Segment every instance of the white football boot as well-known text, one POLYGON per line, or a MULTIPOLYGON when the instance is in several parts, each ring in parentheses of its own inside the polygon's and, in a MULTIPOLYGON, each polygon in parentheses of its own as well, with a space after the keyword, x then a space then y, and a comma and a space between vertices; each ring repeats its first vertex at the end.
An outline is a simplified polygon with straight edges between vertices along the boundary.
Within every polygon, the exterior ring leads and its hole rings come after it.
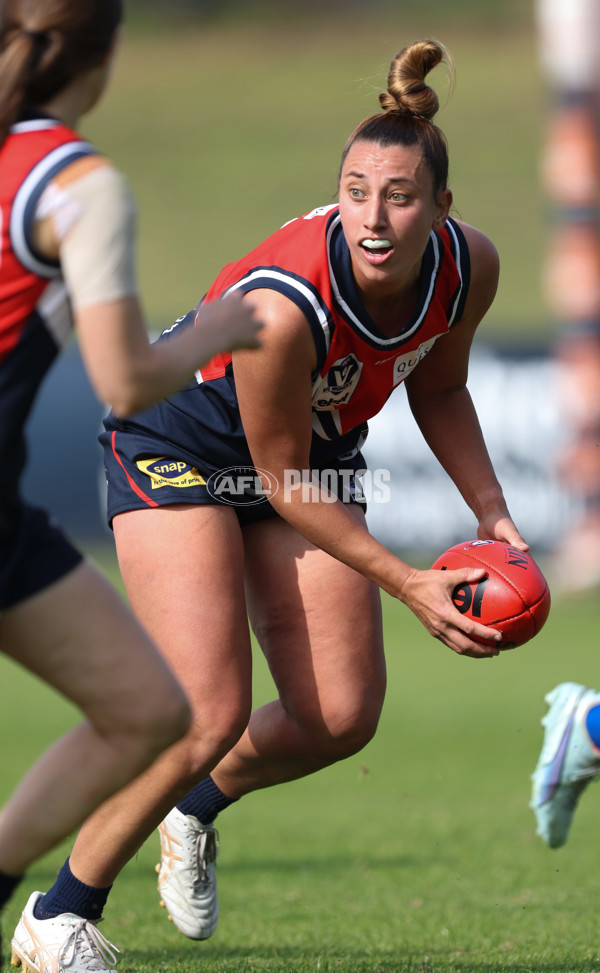
POLYGON ((557 848, 565 844, 576 808, 582 793, 593 778, 600 774, 600 751, 592 742, 585 726, 586 715, 591 708, 600 704, 600 693, 576 683, 563 683, 556 687, 544 697, 550 708, 541 721, 545 728, 543 745, 537 765, 532 777, 533 785, 530 805, 535 813, 538 827, 537 832, 550 847, 557 848))
POLYGON ((189 938, 197 940, 208 939, 215 931, 218 920, 218 909, 216 867, 219 839, 215 827, 202 825, 195 816, 183 814, 175 807, 169 813, 159 827, 161 846, 161 863, 156 866, 161 904, 167 911, 170 919, 179 930, 189 938))
POLYGON ((11 963, 13 967, 22 967, 25 973, 113 973, 119 973, 114 967, 119 950, 98 931, 95 922, 84 919, 72 913, 64 913, 54 918, 39 920, 33 914, 34 906, 43 893, 35 891, 29 898, 13 937, 11 963))

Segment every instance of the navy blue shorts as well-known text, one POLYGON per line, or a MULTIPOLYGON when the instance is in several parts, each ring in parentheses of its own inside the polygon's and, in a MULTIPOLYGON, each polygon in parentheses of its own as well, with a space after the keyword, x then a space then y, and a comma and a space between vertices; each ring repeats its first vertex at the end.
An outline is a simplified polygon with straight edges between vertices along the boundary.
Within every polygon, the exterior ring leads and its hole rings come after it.
MULTIPOLYGON (((175 504, 228 505, 234 510, 241 525, 279 516, 270 502, 270 497, 280 490, 301 490, 308 500, 314 499, 314 491, 308 481, 304 482, 300 474, 291 474, 283 485, 266 471, 261 471, 261 480, 256 469, 244 460, 238 465, 215 466, 198 456, 193 456, 180 447, 167 447, 164 441, 139 428, 120 429, 109 421, 105 422, 106 430, 99 436, 104 448, 104 459, 107 487, 107 517, 110 526, 115 515, 123 512, 175 504)), ((350 460, 339 461, 333 469, 318 470, 325 493, 330 493, 346 503, 357 503, 366 509, 356 471, 365 469, 363 456, 359 453, 350 460)))
POLYGON ((70 542, 59 527, 44 510, 21 503, 11 518, 11 528, 0 531, 0 612, 42 591, 74 569, 83 559, 82 555, 70 542))

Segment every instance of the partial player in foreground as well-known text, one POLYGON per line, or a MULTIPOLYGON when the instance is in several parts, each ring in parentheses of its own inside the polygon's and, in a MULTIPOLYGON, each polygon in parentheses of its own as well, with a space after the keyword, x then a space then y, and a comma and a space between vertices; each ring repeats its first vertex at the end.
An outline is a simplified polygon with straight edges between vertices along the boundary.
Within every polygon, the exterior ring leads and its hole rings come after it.
MULTIPOLYGON (((71 307, 83 358, 98 398, 128 415, 176 389, 219 350, 258 344, 252 308, 237 298, 201 310, 198 324, 169 344, 150 345, 138 301, 134 270, 134 210, 124 181, 107 159, 76 133, 79 117, 98 102, 108 78, 122 13, 120 0, 3 0, 0 46, 0 223, 2 242, 0 269, 0 649, 79 706, 86 720, 52 746, 30 771, 0 814, 0 909, 29 866, 77 828, 97 805, 144 770, 156 756, 189 729, 189 704, 171 670, 119 596, 73 546, 47 512, 32 507, 20 497, 20 480, 26 457, 24 428, 38 389, 71 330, 71 307)), ((15 959, 45 970, 43 953, 30 961, 34 937, 23 923, 13 947, 15 959)), ((71 946, 103 944, 103 937, 84 920, 71 929, 71 946)))
MULTIPOLYGON (((249 792, 299 778, 358 752, 375 734, 384 697, 386 677, 379 587, 407 605, 430 633, 457 654, 481 658, 497 656, 500 633, 462 615, 451 601, 455 585, 480 582, 486 571, 480 567, 444 571, 415 569, 392 554, 367 531, 359 478, 368 419, 380 410, 395 387, 405 381, 412 412, 426 440, 473 511, 479 537, 528 548, 509 515, 466 384, 471 343, 498 287, 498 256, 487 236, 451 216, 447 147, 443 134, 433 123, 439 100, 424 78, 446 55, 440 44, 424 40, 405 49, 393 60, 380 111, 360 124, 345 144, 339 179, 339 205, 324 206, 288 223, 246 256, 227 266, 208 291, 209 300, 240 292, 251 299, 265 325, 259 351, 218 355, 186 389, 128 421, 115 410, 106 421, 104 439, 109 509, 123 578, 132 606, 186 686, 194 710, 193 729, 141 778, 98 810, 83 827, 54 887, 31 901, 47 919, 35 922, 35 935, 48 953, 59 954, 76 918, 98 921, 116 875, 159 824, 163 853, 159 876, 160 894, 178 929, 194 939, 208 938, 217 923, 214 820, 218 812, 249 792), (272 702, 252 712, 250 619, 278 690, 272 702)), ((165 345, 193 325, 195 310, 164 336, 165 345)), ((31 921, 31 902, 16 935, 20 944, 31 921)), ((98 952, 96 970, 108 971, 110 962, 98 952)), ((72 970, 86 969, 78 953, 72 970)))
POLYGON ((545 728, 542 750, 532 778, 533 782, 531 805, 537 819, 537 832, 551 848, 561 847, 567 840, 572 821, 580 796, 591 780, 600 773, 600 692, 575 683, 564 683, 555 687, 545 698, 550 707, 541 721, 545 728))

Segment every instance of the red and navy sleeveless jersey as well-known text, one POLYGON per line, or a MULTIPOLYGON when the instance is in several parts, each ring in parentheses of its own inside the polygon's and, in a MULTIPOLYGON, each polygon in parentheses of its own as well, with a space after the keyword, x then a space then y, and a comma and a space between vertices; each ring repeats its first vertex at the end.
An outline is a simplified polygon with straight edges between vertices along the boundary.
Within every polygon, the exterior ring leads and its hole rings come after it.
MULTIPOLYGON (((450 218, 440 233, 431 233, 422 265, 418 303, 411 318, 398 335, 390 338, 381 334, 360 303, 353 278, 349 251, 344 236, 337 205, 319 208, 287 224, 241 260, 226 266, 207 293, 206 299, 214 299, 239 288, 245 292, 258 288, 274 289, 292 300, 304 313, 311 327, 317 350, 319 365, 313 377, 313 431, 323 439, 334 439, 345 435, 379 412, 394 388, 404 380, 435 343, 461 316, 468 289, 470 264, 467 245, 459 226, 450 218)), ((232 358, 229 354, 219 356, 201 370, 201 380, 210 381, 223 375, 232 358)))
POLYGON ((13 125, 0 150, 0 504, 16 496, 18 480, 24 461, 25 450, 22 430, 41 382, 71 330, 71 315, 59 263, 49 261, 36 251, 32 238, 34 213, 42 192, 54 176, 73 161, 96 150, 74 131, 53 119, 45 117, 22 121, 13 125))
MULTIPOLYGON (((470 266, 466 240, 458 225, 451 219, 440 233, 431 233, 422 264, 419 299, 410 321, 395 338, 382 336, 360 302, 353 278, 350 255, 336 206, 325 206, 285 225, 246 256, 224 268, 208 291, 205 300, 217 299, 234 290, 273 289, 286 296, 303 311, 314 337, 318 364, 313 375, 313 431, 310 455, 311 469, 323 469, 358 457, 367 432, 367 420, 378 413, 391 393, 462 314, 468 290, 470 266)), ((112 414, 104 421, 108 433, 129 436, 127 453, 142 458, 165 456, 186 461, 208 477, 217 470, 237 465, 246 467, 253 465, 239 412, 230 352, 214 357, 187 387, 125 422, 112 414)), ((193 326, 196 312, 190 312, 163 333, 160 340, 168 340, 179 328, 193 326)))

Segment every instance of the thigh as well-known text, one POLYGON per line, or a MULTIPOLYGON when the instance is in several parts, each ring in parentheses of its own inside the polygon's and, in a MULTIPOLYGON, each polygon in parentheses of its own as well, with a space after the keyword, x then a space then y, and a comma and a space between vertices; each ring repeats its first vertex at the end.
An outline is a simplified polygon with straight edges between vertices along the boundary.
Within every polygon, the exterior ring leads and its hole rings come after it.
MULTIPOLYGON (((313 546, 282 519, 250 526, 245 529, 247 597, 251 622, 272 673, 285 709, 301 721, 345 720, 372 709, 378 715, 385 690, 385 666, 379 589, 357 572, 313 546)), ((359 519, 364 516, 358 507, 351 510, 359 519)))
POLYGON ((232 508, 178 504, 153 509, 135 510, 117 515, 113 524, 120 568, 126 591, 133 609, 177 674, 199 719, 206 720, 212 707, 233 711, 241 706, 249 706, 251 677, 251 655, 243 576, 244 554, 240 526, 232 508))
POLYGON ((135 619, 118 593, 91 563, 84 561, 69 573, 42 591, 6 610, 0 617, 0 651, 17 661, 75 703, 100 727, 110 724, 115 717, 123 718, 131 707, 146 695, 155 700, 162 698, 162 686, 166 694, 174 683, 172 674, 142 627, 135 619))

